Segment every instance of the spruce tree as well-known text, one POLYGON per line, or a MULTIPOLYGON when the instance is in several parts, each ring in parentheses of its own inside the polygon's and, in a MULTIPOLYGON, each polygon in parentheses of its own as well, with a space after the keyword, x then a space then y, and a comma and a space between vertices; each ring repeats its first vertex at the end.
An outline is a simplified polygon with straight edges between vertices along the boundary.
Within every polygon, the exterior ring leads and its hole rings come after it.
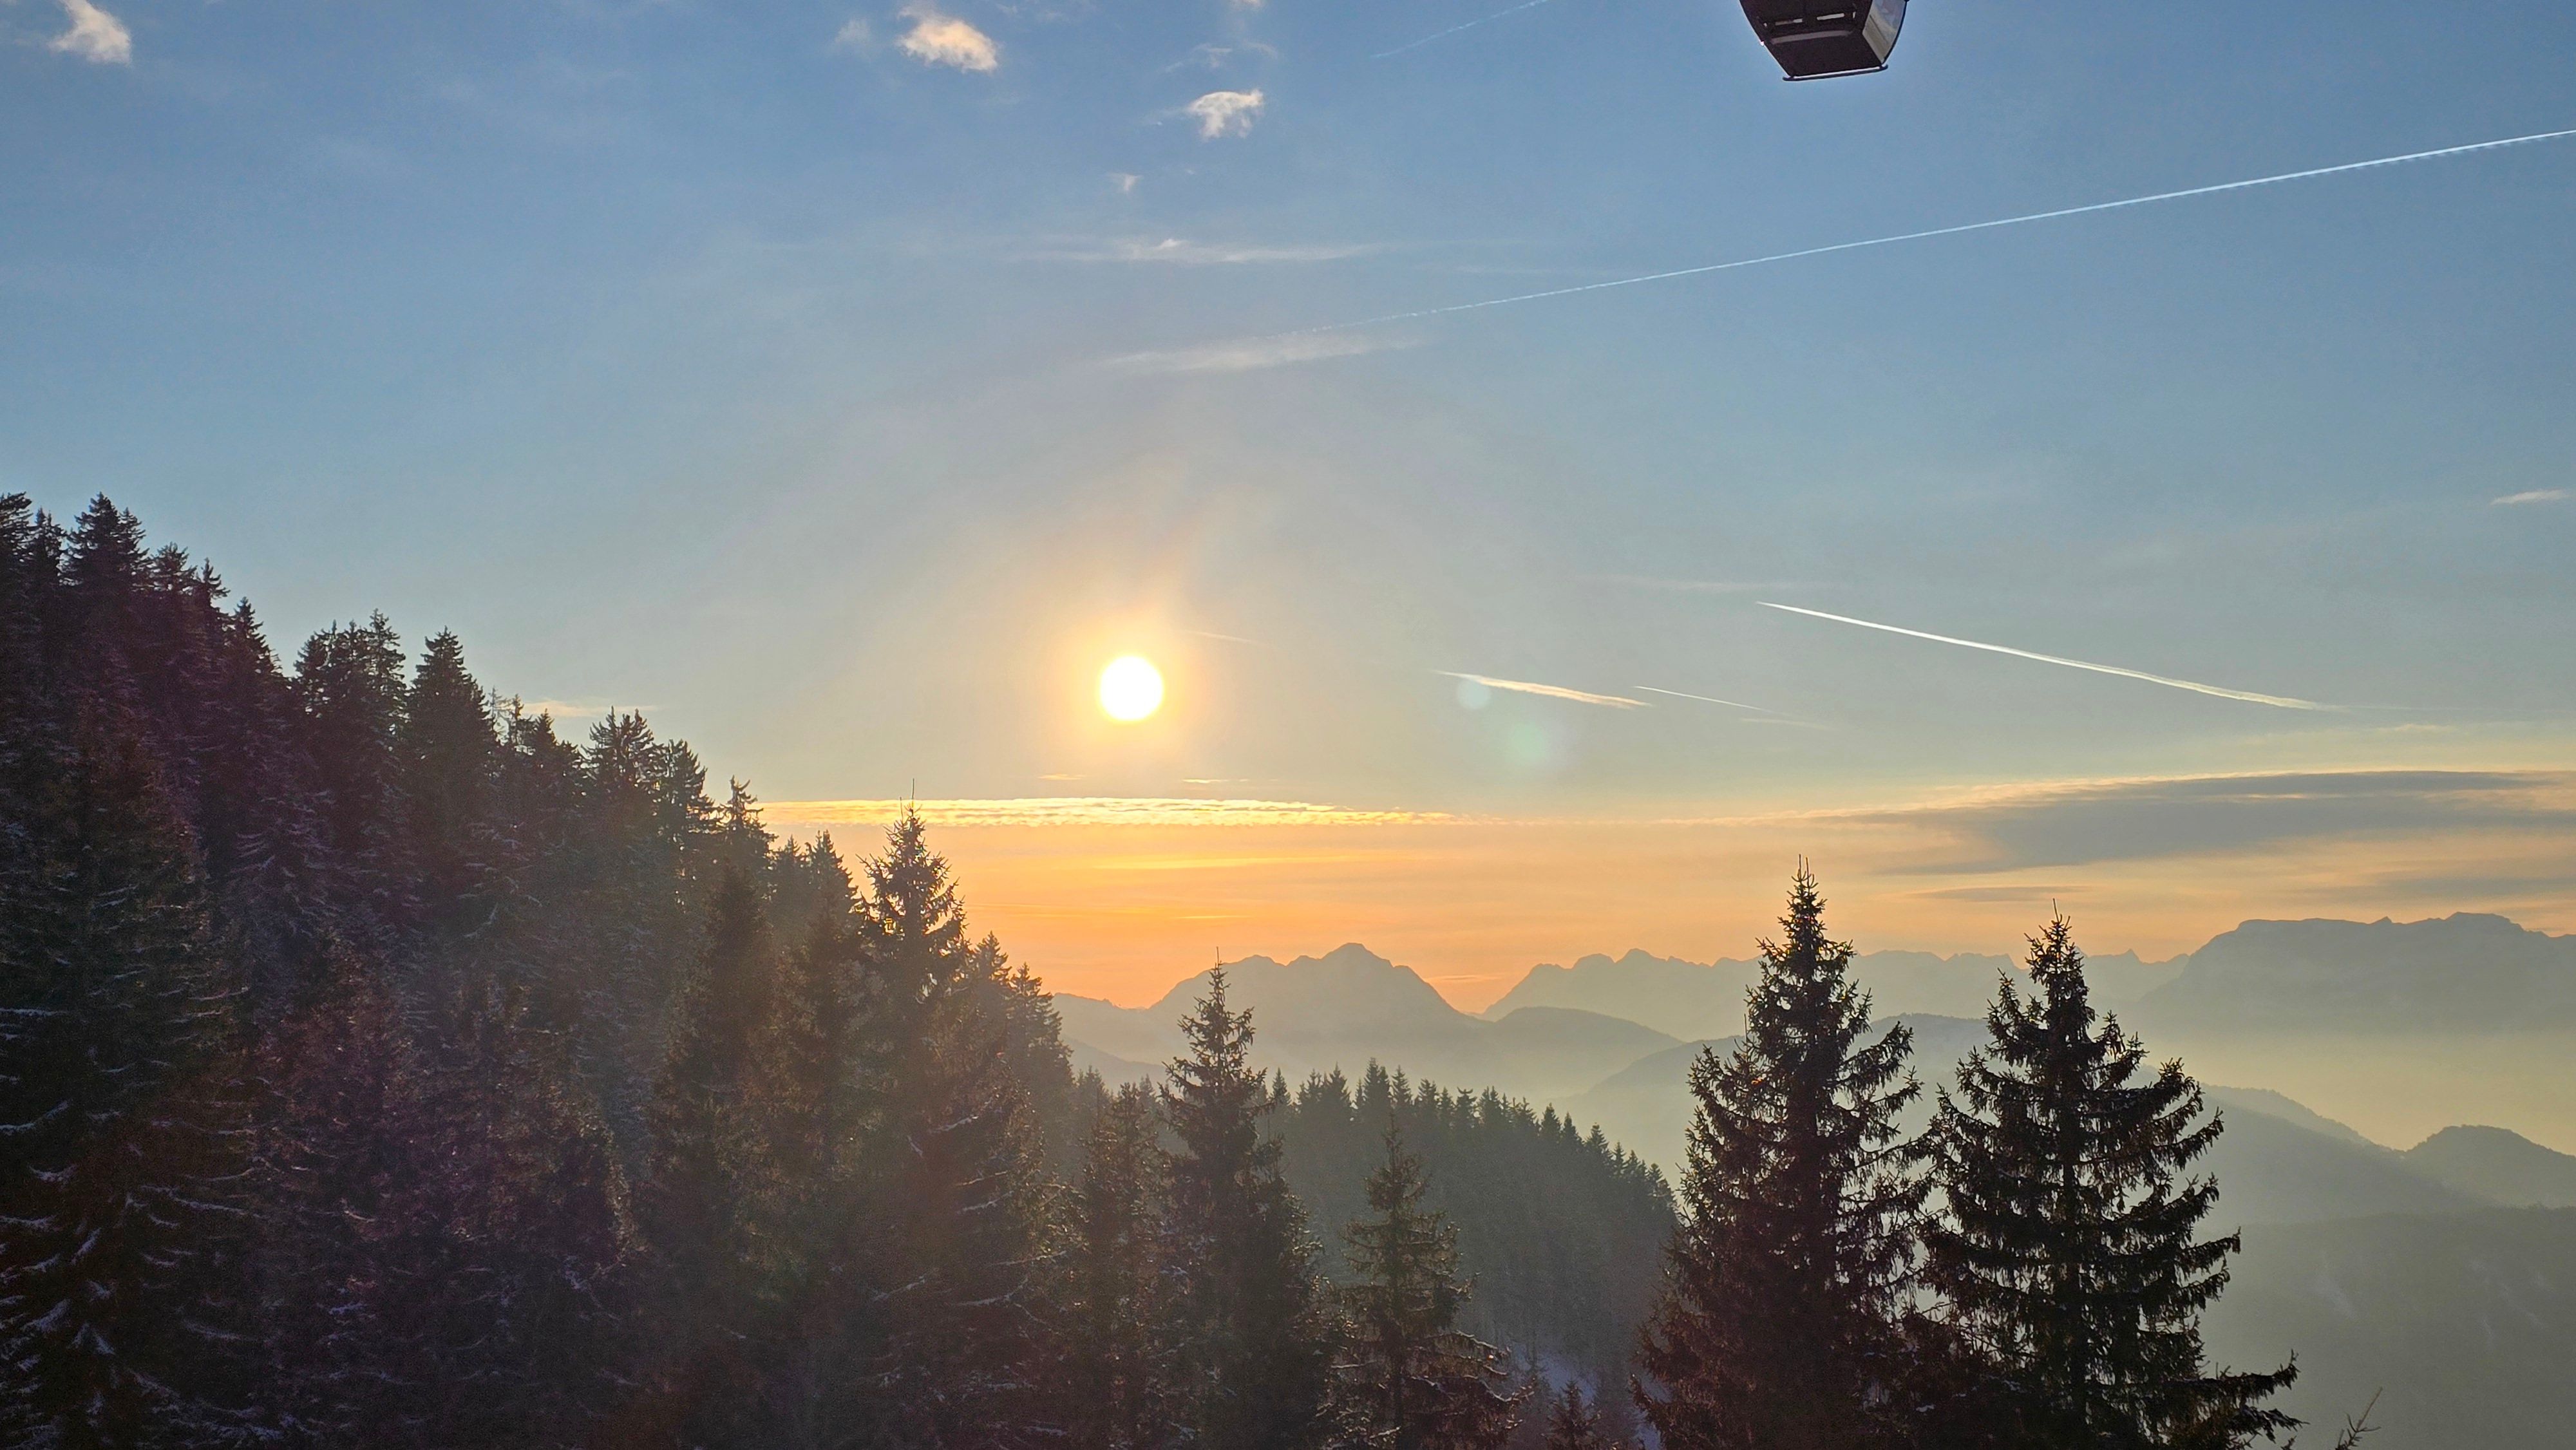
POLYGON ((874 1341, 864 1382, 873 1392, 874 1438, 907 1447, 1006 1446, 1054 1439, 1038 1379, 1054 1345, 1042 1280, 1052 1254, 1040 1144, 1025 1085, 1010 1070, 1006 1027, 988 1011, 961 903, 917 813, 909 813, 889 831, 886 855, 868 863, 871 891, 863 909, 863 959, 867 980, 871 1137, 858 1185, 871 1212, 848 1228, 869 1241, 850 1248, 874 1288, 874 1341))
POLYGON ((1947 1217, 1926 1230, 1927 1279, 1942 1294, 1958 1327, 1994 1367, 2029 1444, 2107 1450, 2238 1445, 2297 1423, 2260 1403, 2294 1379, 2293 1366, 2266 1373, 2212 1372, 2204 1362, 2198 1328, 2200 1311, 2223 1290, 2236 1235, 2199 1241, 2196 1228, 2217 1200, 2214 1179, 2184 1176, 2224 1131, 2177 1060, 2146 1071, 2146 1048, 2113 1018, 2097 1017, 2068 923, 2060 917, 2031 941, 2029 997, 2004 980, 1987 1017, 1992 1042, 1961 1064, 1957 1099, 1943 1092, 1929 1142, 1947 1217))
POLYGON ((170 809, 140 740, 104 721, 73 721, 63 749, 14 761, 10 828, 0 836, 0 1110, 9 1150, 0 1173, 0 1441, 31 1444, 136 1444, 151 1435, 224 1437, 244 1424, 226 1368, 242 1355, 238 1260, 250 1163, 240 982, 218 947, 185 825, 170 809))
POLYGON ((403 1029, 399 1008, 368 966, 346 951, 336 951, 314 993, 280 1021, 261 1044, 270 1180, 259 1268, 266 1303, 265 1346, 277 1415, 291 1433, 330 1444, 372 1435, 390 1444, 417 1443, 439 1368, 433 1323, 438 1313, 417 1285, 452 1285, 435 1170, 442 1162, 425 1072, 403 1029))
POLYGON ((1514 1427, 1515 1397, 1501 1389, 1508 1371, 1498 1350, 1456 1330, 1456 1320, 1470 1290, 1457 1271, 1456 1230, 1443 1214, 1424 1206, 1426 1185, 1421 1158, 1407 1151, 1400 1131, 1390 1116, 1383 1137, 1383 1164, 1368 1178, 1368 1200, 1373 1216, 1355 1221, 1343 1230, 1348 1256, 1359 1281, 1339 1291, 1346 1322, 1337 1374, 1345 1431, 1358 1443, 1390 1450, 1496 1450, 1514 1427))
POLYGON ((1076 1136, 1070 1052, 1062 1041, 1059 1016, 1047 991, 1025 965, 1013 965, 996 937, 988 933, 972 948, 967 979, 978 1013, 1000 1031, 1000 1048, 1009 1071, 1025 1090, 1030 1123, 1043 1145, 1049 1165, 1070 1178, 1084 1148, 1076 1136))
POLYGON ((450 1309, 439 1356, 452 1384, 480 1387, 476 1396, 443 1395, 434 1445, 559 1446, 612 1441, 594 1431, 605 1409, 634 1394, 620 1363, 627 1336, 642 1327, 661 1339, 670 1326, 642 1314, 633 1272, 641 1253, 625 1175, 608 1127, 576 1076, 566 1037, 533 1023, 523 988, 488 984, 462 1017, 469 1042, 442 1095, 454 1106, 449 1156, 459 1167, 444 1209, 459 1279, 442 1297, 450 1309))
POLYGON ((671 1053, 657 1081, 649 1119, 654 1142, 645 1196, 645 1226, 660 1265, 666 1317, 684 1354, 672 1390, 680 1399, 683 1419, 699 1439, 723 1440, 722 1426, 739 1421, 757 1395, 753 1368, 742 1357, 742 1340, 755 1280, 770 1249, 758 1233, 775 1199, 761 1120, 775 1105, 763 1100, 753 1057, 760 1027, 770 1014, 776 986, 776 953, 758 887, 728 862, 711 905, 705 949, 675 1011, 671 1053))
POLYGON ((1911 1035, 1901 1024, 1868 1042, 1869 997, 1847 979, 1851 947, 1827 936, 1816 880, 1802 864, 1792 883, 1780 942, 1761 942, 1761 974, 1747 996, 1747 1031, 1729 1058, 1704 1049, 1688 1078, 1695 1103, 1666 1288, 1644 1332, 1638 1404, 1669 1450, 1821 1450, 1873 1443, 1885 1437, 1879 1407, 1897 1371, 1897 1316, 1912 1259, 1911 1226, 1926 1189, 1911 1169, 1916 1151, 1898 1139, 1897 1114, 1919 1091, 1906 1067, 1911 1035))
POLYGON ((1209 990, 1182 1025, 1189 1051, 1169 1064, 1162 1104, 1178 1146, 1171 1165, 1170 1231, 1182 1286, 1175 1327, 1182 1344, 1181 1387, 1183 1420, 1198 1444, 1209 1450, 1307 1450, 1326 1436, 1330 1335, 1304 1212, 1280 1175, 1280 1145, 1262 1131, 1273 1100, 1263 1077, 1248 1061, 1252 1014, 1228 1009, 1222 967, 1211 973, 1209 990))
POLYGON ((401 765, 397 749, 407 692, 399 637, 380 613, 364 625, 336 625, 309 638, 298 658, 294 683, 306 706, 305 749, 315 766, 324 839, 361 892, 352 905, 363 905, 368 925, 385 932, 405 922, 412 907, 409 857, 402 832, 401 765))
POLYGON ((1173 1394, 1174 1345, 1170 1333, 1163 1221, 1166 1169, 1151 1089, 1130 1083, 1106 1099, 1094 1118, 1073 1210, 1072 1241, 1066 1264, 1064 1397, 1067 1441, 1078 1450, 1159 1450, 1180 1441, 1173 1394))
POLYGON ((396 741, 397 770, 407 827, 426 905, 454 931, 474 926, 475 917, 457 906, 476 885, 496 767, 497 739, 486 695, 465 666, 461 643, 452 632, 443 631, 429 639, 406 694, 396 741))
POLYGON ((1569 1380, 1560 1394, 1552 1398, 1543 1443, 1543 1450, 1625 1450, 1625 1443, 1604 1426, 1600 1406, 1586 1395, 1580 1381, 1569 1380))

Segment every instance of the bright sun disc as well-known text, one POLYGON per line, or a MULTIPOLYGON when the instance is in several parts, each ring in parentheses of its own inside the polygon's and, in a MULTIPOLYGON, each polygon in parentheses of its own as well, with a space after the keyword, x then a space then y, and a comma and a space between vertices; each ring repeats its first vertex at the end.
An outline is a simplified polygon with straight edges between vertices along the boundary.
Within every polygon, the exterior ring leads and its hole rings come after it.
POLYGON ((1162 702, 1165 684, 1153 663, 1140 656, 1129 655, 1113 660, 1103 670, 1099 678, 1098 697, 1102 708, 1113 719, 1126 722, 1140 721, 1153 714, 1162 702))

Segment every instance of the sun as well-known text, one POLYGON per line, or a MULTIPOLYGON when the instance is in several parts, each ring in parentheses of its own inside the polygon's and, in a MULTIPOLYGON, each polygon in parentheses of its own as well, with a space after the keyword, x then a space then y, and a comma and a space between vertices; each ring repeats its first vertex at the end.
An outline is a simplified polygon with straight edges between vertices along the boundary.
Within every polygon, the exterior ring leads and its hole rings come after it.
POLYGON ((1111 661, 1100 673, 1097 695, 1102 708, 1113 719, 1124 722, 1139 722, 1155 713, 1164 698, 1164 684, 1161 674, 1150 661, 1140 656, 1126 655, 1111 661))

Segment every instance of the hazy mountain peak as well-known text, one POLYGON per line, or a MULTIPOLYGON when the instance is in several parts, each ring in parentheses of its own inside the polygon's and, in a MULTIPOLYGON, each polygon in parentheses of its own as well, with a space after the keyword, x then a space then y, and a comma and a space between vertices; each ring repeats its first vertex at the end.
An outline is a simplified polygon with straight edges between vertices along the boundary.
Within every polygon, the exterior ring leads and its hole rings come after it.
MULTIPOLYGON (((1225 964, 1233 1005, 1254 1010, 1256 1032, 1290 1023, 1392 1011, 1400 1018, 1439 1021, 1462 1016, 1412 970, 1391 961, 1352 941, 1319 956, 1301 956, 1284 964, 1264 955, 1247 956, 1225 964)), ((1204 971, 1176 985, 1150 1010, 1166 1016, 1184 1012, 1206 992, 1210 973, 1204 971)))
POLYGON ((2452 1188, 2510 1206, 2576 1207, 2576 1157, 2555 1151, 2504 1128, 2479 1125, 2445 1127, 2403 1154, 2407 1163, 2421 1173, 2452 1188))
POLYGON ((2504 1032, 2576 1027, 2576 939, 2532 930, 2497 914, 2465 912, 2417 921, 2248 920, 2192 953, 2178 976, 2143 999, 2143 1017, 2172 1028, 2220 1033, 2338 1030, 2415 1034, 2430 1031, 2504 1032))

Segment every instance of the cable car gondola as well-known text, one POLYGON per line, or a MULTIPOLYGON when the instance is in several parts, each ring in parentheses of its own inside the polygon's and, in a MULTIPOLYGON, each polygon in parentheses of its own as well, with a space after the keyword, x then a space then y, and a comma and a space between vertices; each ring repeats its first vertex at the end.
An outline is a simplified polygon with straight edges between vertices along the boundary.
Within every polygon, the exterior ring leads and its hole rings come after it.
POLYGON ((1902 25, 1906 0, 1742 0, 1743 8, 1758 37, 1791 81, 1884 71, 1902 25))

